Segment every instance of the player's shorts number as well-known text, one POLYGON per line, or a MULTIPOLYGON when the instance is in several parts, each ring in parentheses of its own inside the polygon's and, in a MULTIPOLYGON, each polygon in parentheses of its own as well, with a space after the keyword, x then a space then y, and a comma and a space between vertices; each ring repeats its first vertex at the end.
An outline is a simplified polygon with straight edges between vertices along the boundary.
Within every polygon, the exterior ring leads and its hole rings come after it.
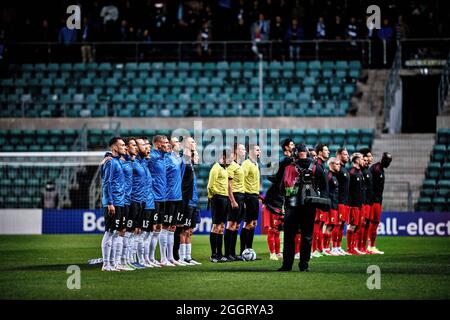
POLYGON ((144 220, 143 223, 143 228, 148 228, 149 224, 149 221, 148 220, 144 220))
POLYGON ((133 224, 133 221, 132 220, 128 220, 127 222, 127 226, 128 228, 132 228, 133 224))
POLYGON ((184 214, 180 212, 178 212, 177 217, 177 221, 182 221, 183 219, 184 214))

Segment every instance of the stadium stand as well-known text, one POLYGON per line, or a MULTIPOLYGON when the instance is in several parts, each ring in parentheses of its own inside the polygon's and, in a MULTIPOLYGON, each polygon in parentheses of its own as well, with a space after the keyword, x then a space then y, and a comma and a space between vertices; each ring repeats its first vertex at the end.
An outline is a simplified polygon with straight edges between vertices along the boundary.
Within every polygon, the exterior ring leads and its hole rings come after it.
POLYGON ((450 129, 446 128, 440 128, 437 132, 436 144, 434 146, 423 184, 419 200, 416 207, 416 210, 421 211, 435 211, 444 212, 450 210, 450 129))
MULTIPOLYGON (((259 116, 259 91, 258 62, 223 62, 214 63, 186 62, 153 62, 116 64, 106 63, 61 63, 11 65, 10 70, 10 77, 0 80, 3 91, 0 95, 1 110, 0 117, 104 117, 108 116, 129 117, 174 117, 197 116, 208 117, 259 116)), ((338 61, 264 62, 264 72, 263 111, 265 116, 345 116, 350 106, 351 99, 355 91, 355 84, 361 72, 361 62, 356 61, 338 61)))

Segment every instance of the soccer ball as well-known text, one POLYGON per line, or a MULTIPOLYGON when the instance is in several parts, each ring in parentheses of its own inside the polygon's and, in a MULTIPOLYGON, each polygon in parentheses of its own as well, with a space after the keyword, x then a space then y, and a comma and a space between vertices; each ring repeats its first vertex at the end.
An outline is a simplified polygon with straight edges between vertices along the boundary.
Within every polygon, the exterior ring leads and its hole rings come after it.
POLYGON ((242 253, 242 255, 241 255, 244 261, 252 261, 256 260, 256 253, 253 249, 249 248, 246 248, 242 253))

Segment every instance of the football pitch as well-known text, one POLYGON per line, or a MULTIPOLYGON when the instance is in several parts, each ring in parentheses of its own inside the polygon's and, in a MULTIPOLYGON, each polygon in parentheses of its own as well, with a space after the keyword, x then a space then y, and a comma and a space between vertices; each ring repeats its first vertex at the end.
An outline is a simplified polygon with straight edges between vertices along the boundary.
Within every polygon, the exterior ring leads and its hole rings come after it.
POLYGON ((300 273, 295 262, 292 272, 283 273, 275 272, 282 262, 269 260, 264 236, 256 236, 254 246, 260 261, 213 264, 209 262, 209 236, 194 236, 193 255, 203 265, 171 268, 156 268, 126 272, 100 272, 100 265, 87 265, 87 259, 100 257, 101 235, 38 235, 34 236, 0 236, 0 299, 119 299, 184 300, 229 299, 233 300, 250 299, 334 299, 338 300, 357 299, 450 299, 450 238, 402 237, 380 237, 376 245, 387 253, 383 255, 331 257, 323 257, 311 260, 310 273, 300 273), (73 290, 67 288, 68 276, 67 269, 69 265, 79 265, 81 288, 73 290), (368 278, 372 275, 366 272, 371 264, 380 267, 381 288, 369 290, 367 286, 368 278))

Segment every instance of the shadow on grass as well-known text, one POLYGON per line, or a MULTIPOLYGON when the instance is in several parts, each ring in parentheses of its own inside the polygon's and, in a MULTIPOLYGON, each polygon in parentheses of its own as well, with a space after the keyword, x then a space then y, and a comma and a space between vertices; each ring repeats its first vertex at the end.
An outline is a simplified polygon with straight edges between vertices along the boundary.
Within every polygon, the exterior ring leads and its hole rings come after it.
POLYGON ((68 267, 72 265, 76 265, 79 266, 81 270, 93 270, 97 269, 99 270, 101 269, 101 265, 94 265, 80 264, 75 263, 71 264, 63 264, 43 265, 21 266, 13 268, 4 269, 4 271, 66 271, 68 267))

